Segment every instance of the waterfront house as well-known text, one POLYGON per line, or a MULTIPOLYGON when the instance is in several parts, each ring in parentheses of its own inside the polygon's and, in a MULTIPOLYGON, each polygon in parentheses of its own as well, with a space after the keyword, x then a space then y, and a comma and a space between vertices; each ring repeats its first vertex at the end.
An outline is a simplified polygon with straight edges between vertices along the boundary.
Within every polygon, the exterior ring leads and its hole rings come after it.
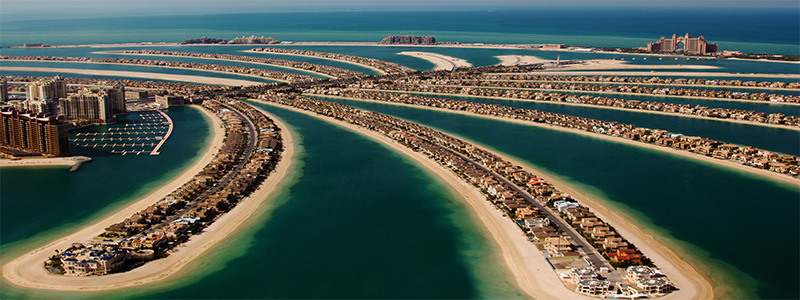
POLYGON ((642 279, 635 281, 635 285, 641 294, 663 294, 668 293, 672 291, 673 287, 672 283, 664 277, 656 277, 650 278, 642 279))
POLYGON ((598 277, 598 273, 591 267, 587 267, 583 268, 571 268, 569 271, 569 275, 573 282, 577 283, 581 281, 586 280, 594 279, 598 277))
POLYGON ((570 241, 563 237, 547 237, 545 245, 545 249, 551 253, 556 255, 561 254, 565 252, 572 252, 574 249, 574 247, 570 241))
POLYGON ((575 291, 582 294, 599 296, 608 293, 609 289, 611 285, 608 280, 592 279, 587 280, 583 280, 577 283, 575 291))
POLYGON ((103 244, 91 244, 89 246, 62 252, 59 256, 66 275, 73 276, 81 276, 104 275, 115 272, 121 269, 129 256, 129 252, 124 250, 120 250, 117 245, 111 244, 101 245, 103 244))
POLYGON ((534 217, 534 216, 538 214, 538 208, 523 207, 516 210, 515 215, 517 219, 523 220, 534 217))
POLYGON ((636 252, 636 250, 630 249, 617 249, 616 252, 610 252, 605 254, 613 261, 616 262, 630 262, 636 264, 641 264, 642 255, 636 252))
POLYGON ((656 276, 656 271, 648 266, 629 266, 626 270, 626 276, 632 281, 636 281, 642 279, 648 279, 652 277, 656 276))
POLYGON ((530 230, 534 229, 535 228, 541 228, 549 225, 551 223, 550 222, 549 218, 544 217, 542 218, 525 218, 524 221, 525 226, 530 230))

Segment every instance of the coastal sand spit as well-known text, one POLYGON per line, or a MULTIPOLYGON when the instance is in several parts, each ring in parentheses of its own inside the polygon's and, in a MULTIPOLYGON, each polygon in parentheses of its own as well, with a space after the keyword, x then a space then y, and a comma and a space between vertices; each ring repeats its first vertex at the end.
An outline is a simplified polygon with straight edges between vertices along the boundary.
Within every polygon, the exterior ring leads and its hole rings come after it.
MULTIPOLYGON (((469 206, 483 225, 499 248, 506 268, 514 277, 514 284, 529 297, 540 299, 596 299, 578 294, 564 287, 557 275, 546 262, 541 252, 523 236, 520 230, 485 200, 484 196, 477 189, 458 178, 448 170, 423 155, 408 148, 385 136, 345 122, 322 117, 307 111, 263 101, 258 102, 285 108, 330 122, 349 129, 379 142, 411 158, 445 182, 449 187, 456 191, 469 206)), ((599 213, 602 218, 617 228, 630 240, 639 246, 670 278, 681 289, 662 299, 711 299, 715 296, 709 280, 700 274, 667 247, 649 236, 640 237, 635 234, 643 234, 639 228, 596 202, 590 200, 584 195, 571 188, 548 177, 543 177, 549 181, 599 213)), ((510 160, 514 163, 522 166, 535 174, 545 174, 539 170, 518 162, 510 160)))
POLYGON ((232 210, 221 217, 202 234, 194 236, 186 243, 178 247, 176 252, 165 258, 149 262, 143 266, 128 272, 104 276, 86 277, 52 276, 42 268, 42 264, 55 249, 64 249, 74 241, 91 239, 102 232, 105 227, 130 215, 154 203, 190 179, 208 164, 222 145, 224 134, 221 121, 203 108, 199 109, 213 121, 214 138, 208 150, 189 168, 178 177, 142 199, 98 222, 83 228, 72 234, 36 249, 6 264, 2 269, 3 278, 13 284, 29 288, 66 291, 102 291, 125 288, 169 280, 184 267, 201 256, 207 251, 237 232, 242 226, 257 210, 259 206, 278 190, 283 180, 290 172, 295 151, 293 138, 287 126, 271 115, 267 114, 282 131, 284 142, 283 156, 272 175, 249 197, 243 200, 232 210))
POLYGON ((0 71, 44 72, 49 73, 76 74, 103 76, 113 76, 148 79, 155 80, 161 80, 187 82, 206 84, 232 86, 249 86, 266 84, 263 82, 259 82, 235 79, 218 78, 201 76, 158 73, 142 72, 83 69, 61 68, 29 67, 14 67, 0 66, 0 71))

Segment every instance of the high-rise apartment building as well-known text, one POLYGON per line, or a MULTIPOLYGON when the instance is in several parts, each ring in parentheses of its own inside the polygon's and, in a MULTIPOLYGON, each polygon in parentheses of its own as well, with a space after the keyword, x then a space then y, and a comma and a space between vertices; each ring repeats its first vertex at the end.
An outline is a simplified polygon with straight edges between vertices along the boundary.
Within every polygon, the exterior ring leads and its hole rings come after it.
POLYGON ((111 96, 105 91, 92 91, 85 89, 75 94, 72 94, 64 98, 59 99, 58 104, 60 116, 68 120, 85 120, 94 123, 99 123, 106 124, 114 122, 113 105, 116 96, 111 96))
POLYGON ((46 113, 54 115, 58 114, 57 107, 58 99, 62 98, 67 96, 67 87, 63 77, 57 76, 50 79, 45 79, 39 80, 28 85, 26 96, 26 100, 22 104, 22 108, 33 113, 46 113))
POLYGON ((48 116, 42 113, 36 114, 18 111, 12 108, 3 108, 0 112, 0 151, 11 154, 19 155, 20 151, 22 152, 42 154, 48 156, 69 156, 69 151, 67 129, 64 124, 60 124, 54 116, 48 116))
POLYGON ((8 101, 9 97, 9 86, 7 81, 6 80, 2 80, 2 82, 0 82, 0 102, 4 102, 8 101))

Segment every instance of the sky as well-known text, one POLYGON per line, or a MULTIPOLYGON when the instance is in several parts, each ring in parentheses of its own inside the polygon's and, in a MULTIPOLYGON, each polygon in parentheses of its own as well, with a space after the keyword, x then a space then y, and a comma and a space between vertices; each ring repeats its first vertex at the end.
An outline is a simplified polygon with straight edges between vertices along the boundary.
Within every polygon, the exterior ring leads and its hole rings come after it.
POLYGON ((621 6, 644 7, 704 7, 727 8, 741 7, 776 8, 788 8, 800 11, 800 1, 796 0, 603 0, 459 0, 271 0, 96 0, 0 0, 0 13, 6 17, 12 16, 23 19, 48 18, 59 16, 66 18, 87 17, 98 17, 98 13, 110 17, 116 16, 223 13, 256 12, 336 11, 385 10, 465 10, 501 8, 517 8, 551 6, 621 6))

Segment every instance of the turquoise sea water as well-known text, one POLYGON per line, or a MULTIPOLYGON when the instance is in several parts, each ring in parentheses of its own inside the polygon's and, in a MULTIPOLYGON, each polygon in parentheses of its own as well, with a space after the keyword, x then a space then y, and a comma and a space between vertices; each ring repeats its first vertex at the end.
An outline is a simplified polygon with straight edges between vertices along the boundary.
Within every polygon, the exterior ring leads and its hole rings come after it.
MULTIPOLYGON (((469 210, 431 175, 404 157, 366 138, 307 116, 283 109, 257 105, 277 115, 292 126, 298 137, 299 149, 298 167, 290 185, 276 198, 269 201, 278 208, 254 218, 258 221, 216 251, 209 260, 199 260, 191 275, 168 284, 166 288, 130 289, 113 296, 152 299, 193 298, 396 298, 519 298, 517 292, 508 285, 495 253, 488 245, 488 237, 474 227, 469 210)), ((52 294, 13 290, 8 297, 61 297, 52 294)), ((84 297, 79 294, 67 293, 71 297, 84 297)), ((89 297, 109 297, 101 293, 89 297)))
POLYGON ((275 82, 264 78, 256 77, 244 76, 228 73, 222 73, 199 70, 188 70, 172 68, 152 67, 145 66, 127 65, 103 64, 83 63, 50 62, 28 61, 9 61, 1 63, 3 66, 12 67, 56 68, 64 68, 104 70, 158 73, 187 75, 235 79, 266 83, 275 82))
MULTIPOLYGON (((501 61, 495 56, 506 55, 530 55, 552 60, 569 60, 623 58, 630 64, 639 65, 703 65, 717 67, 713 69, 689 70, 693 72, 771 73, 776 74, 800 74, 800 64, 733 60, 687 60, 683 58, 676 60, 669 58, 660 61, 653 57, 638 56, 638 60, 631 60, 632 55, 621 55, 597 53, 553 51, 540 51, 517 49, 493 49, 450 47, 358 46, 316 46, 274 45, 274 47, 340 53, 373 58, 397 63, 415 70, 433 70, 434 64, 416 57, 397 54, 404 51, 420 51, 437 53, 464 59, 476 66, 494 65, 501 61)), ((368 74, 375 74, 375 72, 365 68, 346 63, 322 59, 305 57, 273 55, 261 53, 245 53, 254 46, 200 46, 180 47, 168 46, 96 48, 0 48, 0 54, 12 56, 38 56, 108 57, 123 58, 130 56, 124 55, 94 53, 99 51, 137 49, 214 53, 278 58, 327 65, 349 69, 368 74)), ((241 65, 269 69, 275 69, 272 67, 255 65, 245 63, 195 59, 191 58, 170 57, 163 59, 178 61, 191 61, 211 63, 223 65, 241 65)), ((772 81, 795 82, 799 78, 781 78, 719 77, 709 76, 706 78, 728 80, 735 79, 746 81, 772 81)), ((656 71, 687 71, 680 69, 659 69, 656 71)), ((646 71, 650 69, 645 68, 633 71, 646 71)), ((155 59, 157 58, 142 56, 146 59, 155 59)))
POLYGON ((721 49, 792 54, 798 54, 796 46, 800 40, 800 22, 796 11, 776 9, 665 8, 620 8, 616 7, 566 8, 556 7, 493 11, 432 12, 358 12, 312 13, 238 14, 204 16, 168 16, 83 19, 79 22, 67 20, 21 20, 12 16, 1 21, 2 46, 8 46, 39 42, 54 44, 65 44, 105 42, 179 41, 191 37, 210 36, 230 39, 242 35, 267 35, 280 40, 377 41, 389 34, 410 33, 434 35, 441 41, 458 41, 468 43, 561 43, 579 46, 603 46, 638 47, 664 36, 689 32, 695 36, 704 35, 708 40, 718 42, 721 49))
MULTIPOLYGON (((760 296, 767 299, 798 298, 795 282, 800 280, 795 268, 777 269, 772 265, 753 259, 751 241, 757 239, 781 241, 780 251, 797 254, 800 249, 800 224, 797 217, 799 193, 797 186, 776 183, 753 175, 654 151, 593 138, 522 125, 440 112, 375 103, 343 100, 333 101, 396 116, 451 132, 511 155, 554 174, 592 193, 635 218, 661 234, 689 243, 686 252, 711 268, 710 272, 734 288, 733 298, 760 296), (747 208, 754 201, 767 201, 782 209, 764 208, 764 213, 747 208)), ((796 255, 781 256, 780 266, 797 266, 800 261, 796 255)))
MULTIPOLYGON (((210 122, 198 110, 187 107, 174 107, 166 111, 175 124, 173 133, 161 149, 159 156, 120 155, 83 148, 71 148, 72 154, 90 156, 94 160, 83 165, 78 172, 70 173, 66 167, 20 167, 0 169, 0 247, 0 261, 6 261, 25 251, 49 241, 90 222, 143 196, 170 180, 191 164, 206 148, 210 139, 210 122)), ((0 299, 26 297, 9 288, 5 282, 0 281, 0 299)), ((101 129, 105 126, 84 128, 80 131, 91 131, 101 129)), ((122 116, 123 121, 128 116, 122 116)))
POLYGON ((473 102, 494 104, 513 107, 532 109, 583 117, 635 125, 641 127, 661 129, 690 136, 699 136, 736 144, 746 145, 792 155, 800 155, 800 143, 790 143, 786 141, 800 141, 800 131, 796 130, 769 127, 686 117, 645 113, 625 110, 626 111, 539 102, 499 100, 483 98, 440 96, 435 96, 473 102))
POLYGON ((283 109, 257 104, 290 124, 301 138, 302 158, 302 175, 277 201, 285 202, 262 224, 258 224, 245 254, 225 262, 225 268, 175 289, 136 297, 151 299, 178 298, 280 298, 289 299, 344 298, 351 299, 374 298, 504 298, 518 296, 501 278, 505 275, 496 270, 496 259, 487 245, 487 237, 478 232, 470 219, 468 210, 433 177, 403 156, 393 152, 373 141, 316 119, 283 109), (221 282, 225 283, 225 290, 218 287, 221 282))
MULTIPOLYGON (((70 173, 63 167, 20 167, 0 169, 2 197, 0 213, 0 243, 4 246, 66 223, 74 223, 85 220, 99 211, 125 203, 124 199, 133 199, 149 192, 151 188, 159 186, 188 166, 205 147, 210 138, 209 122, 200 112, 188 107, 175 107, 167 111, 175 124, 174 132, 162 148, 161 155, 157 156, 120 155, 84 148, 71 147, 70 151, 74 155, 85 155, 93 158, 92 162, 84 164, 79 172, 70 173)), ((81 130, 86 131, 102 130, 105 126, 98 126, 81 130)))
MULTIPOLYGON (((156 286, 116 293, 112 297, 168 298, 517 298, 484 234, 474 227, 467 210, 418 166, 372 142, 316 120, 280 109, 268 108, 289 123, 303 138, 302 168, 288 187, 276 200, 278 207, 263 213, 250 228, 200 262, 188 277, 156 286)), ((719 284, 733 287, 734 298, 798 298, 798 202, 800 191, 746 174, 652 151, 559 132, 456 115, 357 102, 345 102, 429 124, 466 137, 536 165, 625 212, 648 229, 665 237, 686 257, 711 273, 719 284), (765 263, 752 240, 779 241, 780 261, 765 263), (771 203, 753 208, 754 203, 771 203)), ((0 46, 18 45, 24 42, 69 43, 176 41, 198 36, 231 37, 255 34, 290 40, 376 41, 389 34, 415 30, 417 34, 433 34, 440 40, 510 43, 564 43, 576 45, 640 46, 665 34, 689 32, 743 51, 797 54, 800 37, 797 13, 768 10, 605 10, 568 10, 554 8, 530 12, 272 14, 26 21, 0 18, 0 46), (655 22, 649 16, 656 12, 675 22, 655 22)), ((2 169, 0 175, 0 254, 12 253, 56 237, 146 193, 189 164, 206 142, 209 127, 198 112, 185 107, 168 111, 177 124, 194 125, 170 138, 158 162, 149 157, 100 156, 77 173, 68 174, 64 168, 2 169), (41 182, 57 182, 56 189, 41 189, 41 182)), ((497 63, 496 55, 525 54, 550 59, 577 59, 610 57, 614 55, 516 50, 392 47, 281 46, 375 57, 423 70, 434 67, 430 62, 396 53, 407 50, 436 52, 463 58, 478 66, 497 63)), ((682 60, 676 63, 718 65, 723 72, 800 73, 799 64, 682 60)), ((120 48, 1 49, 1 55, 112 56, 90 52, 120 48)), ((35 292, 0 286, 0 298, 79 298, 87 295, 35 292)), ((263 56, 242 52, 251 46, 206 46, 198 47, 146 47, 153 49, 263 56)), ((711 126, 678 119, 657 121, 705 136, 715 134, 711 126)), ((775 148, 796 149, 798 142, 794 136, 773 140, 775 148)), ((352 65, 310 58, 282 57, 364 71, 352 65)), ((609 110, 607 118, 643 119, 650 115, 621 115, 609 110)), ((741 127, 741 135, 762 134, 767 141, 772 133, 741 127)), ((635 64, 663 64, 675 62, 636 59, 635 64)))

